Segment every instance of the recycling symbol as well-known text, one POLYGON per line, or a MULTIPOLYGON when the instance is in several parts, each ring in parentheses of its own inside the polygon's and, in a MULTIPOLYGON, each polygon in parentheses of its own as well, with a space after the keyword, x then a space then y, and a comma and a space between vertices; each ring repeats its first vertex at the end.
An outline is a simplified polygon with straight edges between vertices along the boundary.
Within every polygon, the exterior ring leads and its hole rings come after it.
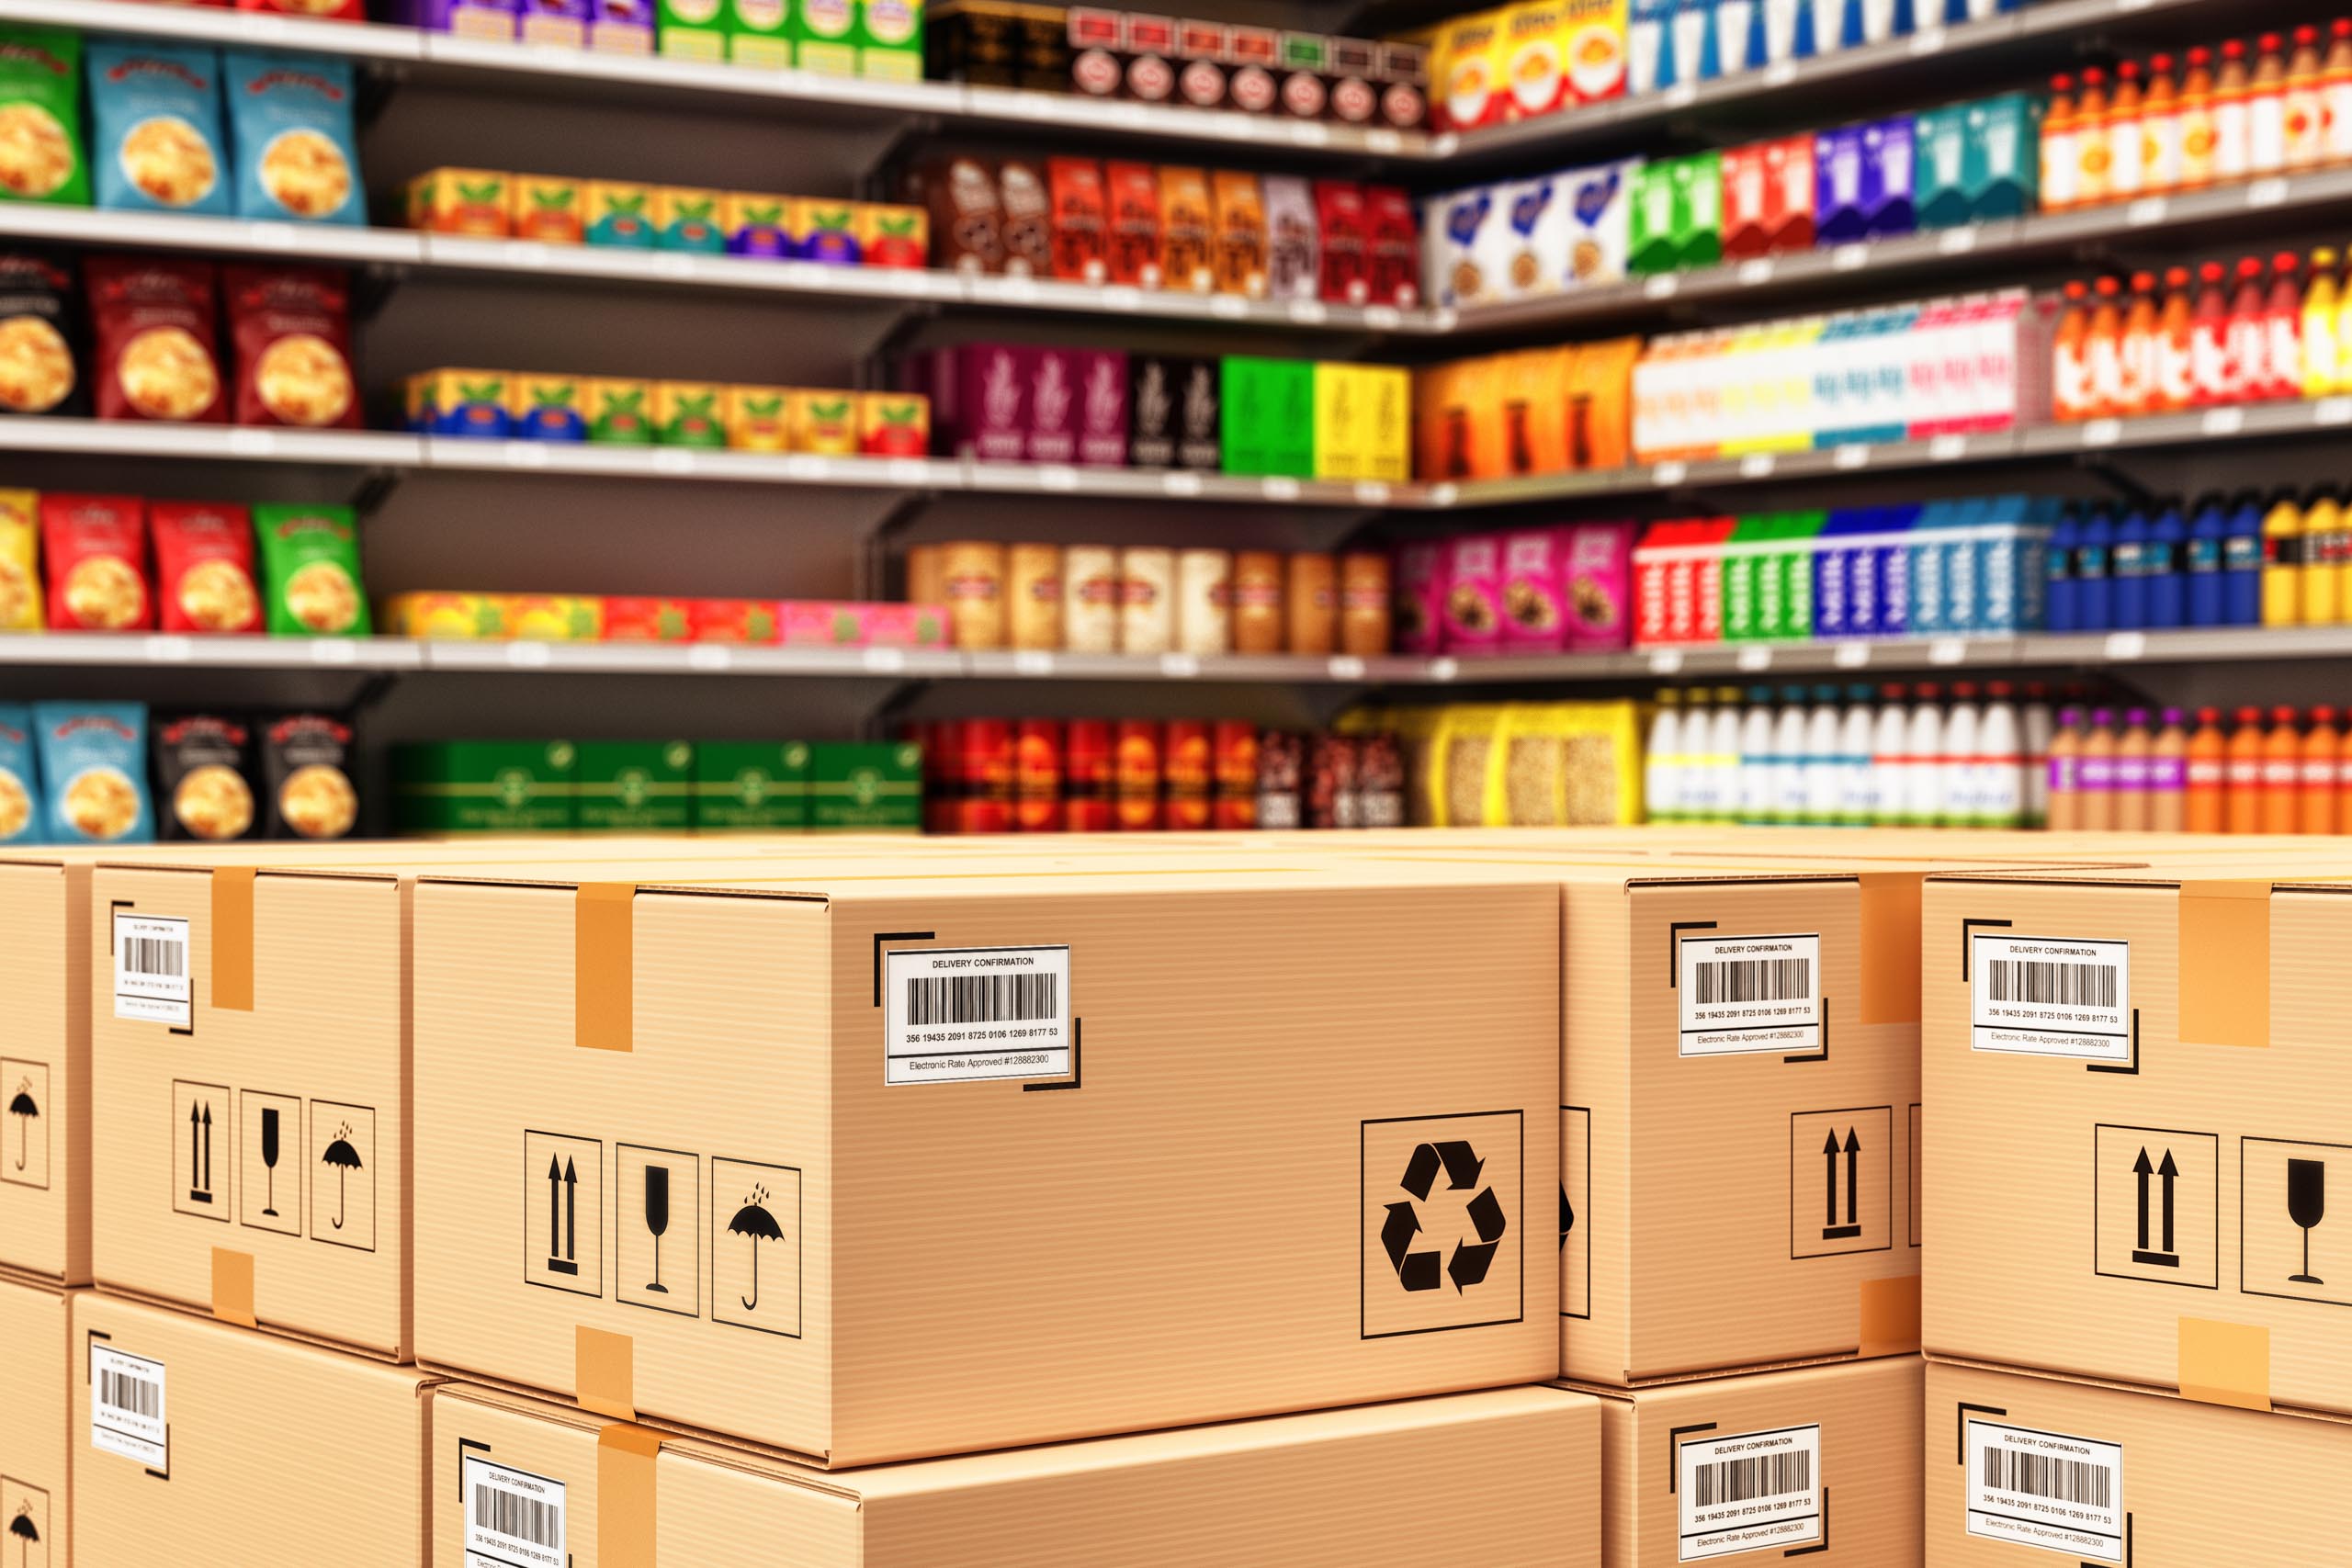
POLYGON ((1507 1226, 1506 1216, 1491 1187, 1479 1185, 1485 1163, 1467 1141, 1453 1140, 1416 1145, 1399 1185, 1413 1200, 1388 1203, 1381 1235, 1382 1244, 1403 1288, 1410 1292, 1439 1289, 1442 1273, 1452 1280, 1458 1293, 1485 1280, 1507 1226), (1419 1206, 1430 1200, 1442 1169, 1449 1190, 1476 1190, 1464 1208, 1476 1239, 1456 1238, 1450 1258, 1442 1257, 1442 1248, 1413 1251, 1413 1242, 1425 1231, 1419 1206))

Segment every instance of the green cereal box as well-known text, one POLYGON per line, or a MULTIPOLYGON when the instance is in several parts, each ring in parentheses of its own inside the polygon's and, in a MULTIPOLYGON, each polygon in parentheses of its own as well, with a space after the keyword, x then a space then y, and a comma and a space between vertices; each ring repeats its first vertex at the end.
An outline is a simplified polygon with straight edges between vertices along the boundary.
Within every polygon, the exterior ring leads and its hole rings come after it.
POLYGON ((602 444, 644 446, 654 444, 653 406, 653 383, 643 380, 600 378, 583 382, 587 440, 602 444))
POLYGON ((562 832, 574 826, 575 747, 565 741, 457 740, 402 745, 394 750, 395 816, 400 831, 412 834, 562 832))
POLYGON ((792 0, 724 0, 724 21, 729 58, 737 63, 784 69, 793 66, 792 0))
POLYGON ((560 177, 519 175, 513 177, 509 192, 510 229, 514 238, 561 244, 581 244, 585 240, 585 187, 582 181, 560 177))
POLYGON ((657 17, 658 52, 664 56, 718 62, 727 57, 727 36, 724 18, 725 0, 659 0, 657 17))
POLYGON ((582 831, 660 832, 684 830, 692 825, 695 747, 686 741, 650 742, 582 741, 576 744, 575 787, 575 824, 582 831))
POLYGON ((903 81, 922 80, 924 57, 924 17, 922 0, 856 0, 857 74, 865 77, 903 81))
POLYGON ((662 186, 653 190, 652 216, 657 249, 721 254, 726 251, 726 235, 720 215, 726 197, 723 192, 700 188, 662 186))
POLYGON ((1315 466, 1316 370, 1312 361, 1232 356, 1223 360, 1222 438, 1225 471, 1236 474, 1309 478, 1315 466))
POLYGON ((808 827, 808 776, 811 749, 806 742, 704 741, 694 746, 693 826, 700 831, 801 831, 808 827))
POLYGON ((1676 230, 1675 159, 1642 163, 1633 170, 1629 214, 1628 271, 1637 276, 1672 272, 1679 264, 1679 238, 1676 230))
POLYGON ((1674 160, 1671 175, 1674 194, 1673 217, 1677 265, 1687 269, 1716 265, 1722 261, 1722 154, 1715 150, 1674 160))
POLYGON ((723 409, 725 388, 718 384, 660 382, 653 387, 653 424, 657 445, 722 449, 727 444, 723 409))
POLYGON ((857 73, 857 0, 803 0, 795 8, 793 21, 796 63, 803 70, 846 77, 857 73))
POLYGON ((814 831, 919 830, 922 818, 922 749, 914 743, 820 743, 809 748, 808 825, 814 831))
POLYGON ((657 243, 653 209, 654 189, 651 186, 594 180, 586 187, 585 238, 589 244, 632 248, 653 248, 657 243))

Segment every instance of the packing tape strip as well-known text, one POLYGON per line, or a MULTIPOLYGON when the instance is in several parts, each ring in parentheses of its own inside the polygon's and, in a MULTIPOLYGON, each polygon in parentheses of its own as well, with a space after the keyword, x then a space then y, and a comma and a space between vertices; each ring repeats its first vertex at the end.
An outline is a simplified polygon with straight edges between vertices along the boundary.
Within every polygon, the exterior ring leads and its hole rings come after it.
POLYGON ((211 1253, 211 1312, 216 1320, 249 1328, 258 1326, 254 1308, 254 1260, 252 1253, 215 1247, 211 1253))
POLYGON ((1859 1288, 1859 1354, 1865 1359, 1917 1352, 1921 1340, 1921 1277, 1916 1274, 1861 1281, 1859 1288))
POLYGON ((2267 1049, 2270 1034, 2270 881, 2263 880, 2183 881, 2178 897, 2178 1036, 2185 1043, 2267 1049))
POLYGON ((1861 968, 1859 1022, 1863 1025, 1917 1023, 1921 1018, 1922 873, 1870 872, 1860 874, 1860 943, 1861 968))
POLYGON ((2268 1327, 2183 1316, 2178 1320, 2177 1372, 2180 1394, 2187 1399, 2265 1412, 2270 1411, 2270 1332, 2268 1327))
POLYGON ((251 866, 221 866, 214 868, 210 879, 211 962, 210 1004, 214 1009, 251 1012, 254 1009, 254 868, 251 866))
POLYGON ((633 1400, 633 1339, 629 1337, 578 1325, 575 1329, 575 1399, 582 1408, 621 1422, 633 1422, 637 1416, 633 1400))
POLYGON ((596 1480, 596 1543, 600 1568, 652 1568, 657 1551, 657 1460, 662 1440, 661 1434, 631 1423, 618 1423, 599 1429, 596 1480))
POLYGON ((633 905, 635 884, 594 883, 579 885, 575 894, 575 1043, 576 1047, 628 1053, 633 1047, 633 905))

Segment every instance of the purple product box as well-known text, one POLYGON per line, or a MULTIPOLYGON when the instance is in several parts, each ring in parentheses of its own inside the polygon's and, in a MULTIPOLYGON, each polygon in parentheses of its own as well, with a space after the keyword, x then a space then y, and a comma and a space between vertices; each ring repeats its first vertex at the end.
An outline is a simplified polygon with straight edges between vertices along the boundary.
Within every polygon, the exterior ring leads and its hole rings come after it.
POLYGON ((1070 355, 1076 364, 1079 390, 1076 462, 1090 467, 1125 467, 1128 462, 1128 357, 1124 351, 1077 351, 1070 355))
POLYGON ((1566 648, 1572 651, 1622 650, 1630 645, 1631 556, 1634 527, 1632 523, 1589 523, 1574 525, 1566 529, 1562 598, 1566 618, 1566 648))
POLYGON ((519 0, 519 36, 524 42, 575 49, 585 49, 593 13, 592 0, 519 0))
POLYGON ((948 453, 986 461, 1027 462, 1031 424, 1030 392, 1035 375, 1031 361, 1037 351, 1010 344, 978 344, 939 349, 928 356, 933 421, 948 453))
POLYGON ((1502 639, 1504 574, 1503 536, 1486 535, 1457 537, 1446 547, 1442 619, 1444 652, 1485 654, 1498 651, 1502 639))
POLYGON ((1567 636, 1564 570, 1566 529, 1549 527, 1512 532, 1501 537, 1500 647, 1510 652, 1559 651, 1566 648, 1567 636))
POLYGON ((386 19, 404 22, 420 28, 489 39, 512 40, 517 34, 522 0, 394 0, 391 15, 386 19))
POLYGON ((593 0, 588 39, 589 48, 594 51, 628 55, 650 55, 654 52, 655 36, 652 0, 593 0))
POLYGON ((1080 393, 1078 355, 1071 350, 1045 348, 1029 350, 1030 384, 1027 457, 1032 463, 1069 465, 1076 460, 1080 393))
POLYGON ((1826 246, 1860 240, 1868 234, 1870 216, 1876 204, 1871 157, 1866 153, 1861 127, 1847 127, 1816 134, 1815 141, 1816 244, 1826 246))
POLYGON ((1914 189, 1915 129, 1910 117, 1903 116, 1862 126, 1861 136, 1866 163, 1864 218, 1866 233, 1875 238, 1912 233, 1917 226, 1914 189))
POLYGON ((1445 586, 1445 548, 1438 543, 1404 545, 1396 553, 1394 574, 1393 637, 1397 653, 1433 656, 1442 651, 1445 586))

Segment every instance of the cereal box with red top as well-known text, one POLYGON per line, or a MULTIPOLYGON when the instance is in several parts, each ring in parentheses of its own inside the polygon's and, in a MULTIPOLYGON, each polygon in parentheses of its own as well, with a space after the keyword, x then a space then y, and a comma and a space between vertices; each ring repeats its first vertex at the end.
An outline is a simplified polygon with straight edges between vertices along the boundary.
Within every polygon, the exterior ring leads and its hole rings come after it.
POLYGON ((1148 164, 1113 162, 1104 168, 1109 206, 1108 283, 1158 289, 1163 283, 1160 190, 1158 171, 1148 164))
POLYGON ((1553 527, 1514 531, 1502 536, 1501 619, 1498 642, 1503 650, 1516 652, 1559 651, 1566 643, 1563 563, 1564 530, 1553 527))
POLYGON ((361 411, 349 356, 348 286, 345 275, 321 268, 229 266, 223 276, 237 365, 235 423, 318 429, 360 427, 361 411))
POLYGON ((694 601, 668 598, 635 596, 631 597, 608 597, 605 600, 604 637, 606 641, 648 642, 684 642, 694 636, 694 601))
POLYGON ((1072 7, 1068 14, 1068 39, 1071 63, 1071 86, 1080 96, 1105 99, 1119 96, 1124 87, 1125 71, 1122 51, 1125 42, 1124 17, 1118 12, 1088 7, 1072 7))
POLYGON ((1394 579, 1393 634, 1396 651, 1403 654, 1433 655, 1442 651, 1445 578, 1445 547, 1438 543, 1418 543, 1404 546, 1397 551, 1394 579))
POLYGON ((147 538, 143 502, 137 497, 44 493, 40 499, 42 553, 47 576, 49 626, 55 630, 121 631, 151 629, 155 622, 146 575, 147 538))
POLYGON ((1479 534, 1453 539, 1446 547, 1446 582, 1442 615, 1444 651, 1451 653, 1491 653, 1500 648, 1503 636, 1504 549, 1501 536, 1479 534))
POLYGON ((1144 104, 1167 104, 1175 100, 1179 33, 1174 17, 1129 12, 1124 16, 1124 88, 1126 97, 1144 104))
POLYGON ((100 419, 225 423, 227 404, 216 335, 216 275, 209 264, 157 257, 92 256, 83 263, 95 326, 97 414, 100 419))
POLYGON ((1561 15, 1564 32, 1561 52, 1566 83, 1565 99, 1582 106, 1622 96, 1626 91, 1628 0, 1565 0, 1556 8, 1561 15))
POLYGON ((155 502, 148 511, 156 562, 155 582, 161 629, 166 632, 210 634, 251 634, 262 628, 262 602, 255 586, 255 547, 252 518, 243 506, 213 503, 155 502))
POLYGON ((1502 51, 1504 12, 1498 9, 1457 17, 1438 30, 1435 53, 1436 92, 1434 114, 1439 130, 1464 131, 1501 121, 1509 92, 1503 77, 1502 51))
POLYGON ((1281 60, 1280 34, 1273 29, 1236 25, 1229 30, 1227 95, 1232 108, 1250 114, 1270 114, 1279 104, 1280 85, 1275 73, 1281 60))
POLYGON ((1052 276, 1059 279, 1093 284, 1104 283, 1108 275, 1108 201, 1102 165, 1091 158, 1055 157, 1047 160, 1047 180, 1052 215, 1051 229, 1052 276))
POLYGON ((690 601, 691 641, 754 645, 775 643, 778 632, 775 603, 768 601, 740 599, 701 599, 690 601))
POLYGON ((1328 302, 1360 306, 1371 302, 1370 239, 1363 187, 1350 182, 1324 180, 1316 182, 1315 192, 1317 210, 1321 298, 1328 302))
POLYGON ((1187 17, 1179 23, 1178 53, 1182 62, 1178 78, 1178 96, 1186 107, 1203 109, 1219 109, 1227 107, 1230 30, 1225 23, 1187 17))
POLYGON ((1417 308, 1420 299, 1419 272, 1420 252, 1419 230, 1410 196, 1400 187, 1374 186, 1364 191, 1368 249, 1368 303, 1408 310, 1417 308))
POLYGON ((1535 118, 1557 112, 1570 97, 1564 52, 1566 44, 1566 6, 1560 0, 1524 0, 1505 11, 1501 24, 1502 79, 1505 86, 1501 118, 1508 121, 1535 118))

